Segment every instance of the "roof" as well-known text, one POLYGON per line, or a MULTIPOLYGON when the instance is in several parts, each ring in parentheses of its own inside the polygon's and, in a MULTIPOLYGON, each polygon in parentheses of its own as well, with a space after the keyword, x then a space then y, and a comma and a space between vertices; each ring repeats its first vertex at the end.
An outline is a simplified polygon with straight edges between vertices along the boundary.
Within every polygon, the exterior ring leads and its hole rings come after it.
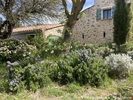
POLYGON ((58 27, 63 26, 62 24, 44 24, 46 25, 41 25, 31 26, 23 27, 15 28, 13 29, 13 33, 27 32, 29 31, 38 30, 47 30, 58 27))
POLYGON ((84 12, 89 9, 95 6, 93 5, 91 5, 91 6, 83 10, 82 12, 84 12))

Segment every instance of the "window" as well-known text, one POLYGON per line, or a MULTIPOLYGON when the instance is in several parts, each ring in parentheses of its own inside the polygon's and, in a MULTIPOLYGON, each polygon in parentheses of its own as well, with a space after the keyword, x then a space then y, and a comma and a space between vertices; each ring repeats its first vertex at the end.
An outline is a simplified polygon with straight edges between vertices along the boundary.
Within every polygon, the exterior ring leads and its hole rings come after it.
POLYGON ((84 39, 84 34, 82 34, 82 39, 84 39))
POLYGON ((114 12, 116 8, 115 6, 106 6, 108 7, 97 8, 96 13, 96 20, 107 19, 112 19, 114 14, 114 12))
POLYGON ((108 10, 103 10, 103 19, 110 19, 111 17, 111 9, 106 9, 108 10))
POLYGON ((34 38, 35 36, 36 35, 33 34, 29 35, 29 37, 34 38))
POLYGON ((106 35, 106 34, 104 31, 103 36, 104 39, 106 35))

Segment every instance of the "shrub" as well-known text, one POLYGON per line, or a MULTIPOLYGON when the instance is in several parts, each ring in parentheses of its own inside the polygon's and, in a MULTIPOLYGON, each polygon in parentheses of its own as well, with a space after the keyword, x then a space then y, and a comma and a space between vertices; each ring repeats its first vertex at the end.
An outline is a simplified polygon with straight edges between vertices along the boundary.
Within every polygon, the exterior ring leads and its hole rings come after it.
POLYGON ((116 7, 114 13, 113 20, 114 18, 113 22, 114 28, 114 32, 113 37, 114 35, 113 39, 114 37, 114 42, 118 45, 124 44, 126 42, 127 36, 128 36, 130 31, 131 31, 132 25, 131 26, 132 19, 131 21, 132 17, 132 11, 131 4, 127 4, 125 0, 115 0, 115 3, 116 7), (121 21, 120 19, 121 17, 121 21))
POLYGON ((50 36, 52 35, 48 36, 46 39, 46 43, 45 54, 47 56, 51 55, 49 56, 53 55, 58 56, 60 53, 61 55, 61 53, 64 49, 65 44, 63 42, 62 38, 58 36, 50 36))
POLYGON ((44 64, 40 63, 32 65, 30 64, 24 67, 23 67, 20 65, 18 65, 10 66, 10 71, 8 71, 9 76, 8 83, 8 89, 12 92, 20 92, 23 88, 24 90, 24 88, 28 90, 35 91, 40 88, 48 85, 51 81, 51 79, 49 77, 50 74, 48 73, 51 71, 49 71, 47 62, 45 63, 46 62, 42 63, 44 64))
POLYGON ((2 60, 7 61, 7 60, 11 61, 15 62, 14 61, 23 59, 24 58, 32 56, 32 54, 36 52, 36 48, 30 45, 29 45, 26 43, 22 41, 18 40, 7 39, 5 40, 0 40, 0 60, 2 60))
POLYGON ((107 75, 108 71, 107 66, 101 58, 97 57, 93 57, 89 59, 87 63, 83 62, 79 64, 79 65, 75 67, 74 72, 74 77, 77 82, 83 85, 83 84, 87 84, 88 83, 92 86, 99 86, 103 84, 107 77, 107 75))
POLYGON ((46 39, 43 34, 42 32, 36 31, 36 33, 34 37, 28 36, 27 35, 26 41, 27 43, 36 47, 37 49, 37 50, 36 54, 40 56, 41 58, 45 58, 46 56, 45 52, 46 48, 46 39))
POLYGON ((104 64, 104 61, 100 58, 96 57, 95 55, 91 54, 89 50, 83 49, 85 50, 73 51, 63 57, 58 63, 59 69, 58 73, 58 77, 59 81, 63 84, 67 84, 76 81, 74 82, 78 82, 81 85, 87 84, 87 83, 93 86, 97 86, 101 85, 104 81, 106 79, 107 73, 108 72, 106 64, 104 64))
POLYGON ((27 35, 26 41, 28 44, 33 45, 37 47, 37 49, 41 49, 45 47, 46 38, 44 37, 43 33, 39 32, 37 32, 34 37, 28 36, 27 35))
POLYGON ((130 56, 129 56, 125 54, 112 54, 110 55, 104 59, 106 59, 106 62, 108 65, 110 77, 112 74, 112 76, 119 77, 125 77, 123 76, 128 75, 133 68, 133 62, 130 56))
POLYGON ((131 55, 132 60, 133 58, 133 51, 127 51, 127 53, 130 57, 131 55))
POLYGON ((92 44, 83 44, 83 45, 78 43, 78 42, 73 41, 72 40, 71 45, 70 51, 78 50, 87 49, 91 50, 93 52, 96 50, 94 49, 98 47, 92 44))
POLYGON ((95 53, 98 54, 98 55, 103 57, 104 58, 114 52, 115 51, 107 46, 101 46, 103 47, 99 47, 95 49, 95 53))

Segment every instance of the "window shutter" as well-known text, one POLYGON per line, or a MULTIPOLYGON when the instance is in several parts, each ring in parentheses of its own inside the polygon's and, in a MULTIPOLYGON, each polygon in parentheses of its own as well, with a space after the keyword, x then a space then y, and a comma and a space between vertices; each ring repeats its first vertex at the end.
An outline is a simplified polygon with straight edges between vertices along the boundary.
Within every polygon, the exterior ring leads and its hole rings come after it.
POLYGON ((117 6, 113 6, 112 9, 112 18, 113 18, 116 7, 117 6))
POLYGON ((98 7, 96 15, 96 19, 99 20, 101 19, 101 9, 99 8, 98 7))

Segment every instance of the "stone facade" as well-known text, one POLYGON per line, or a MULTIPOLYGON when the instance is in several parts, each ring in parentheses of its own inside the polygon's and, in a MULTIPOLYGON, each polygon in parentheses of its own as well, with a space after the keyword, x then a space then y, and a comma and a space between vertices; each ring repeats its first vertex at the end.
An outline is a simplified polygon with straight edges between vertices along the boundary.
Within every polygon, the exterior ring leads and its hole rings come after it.
POLYGON ((50 35, 62 36, 62 34, 61 33, 63 29, 63 25, 59 25, 61 24, 57 25, 59 24, 55 25, 57 24, 53 25, 55 24, 51 25, 46 25, 34 26, 24 27, 20 28, 22 27, 14 29, 12 34, 10 38, 13 39, 18 39, 26 41, 24 40, 26 40, 26 36, 28 36, 35 37, 33 36, 39 32, 34 31, 37 30, 43 31, 42 32, 45 38, 46 37, 50 35))
POLYGON ((80 43, 93 44, 99 44, 108 43, 113 41, 113 16, 112 18, 113 14, 113 7, 115 6, 114 4, 115 0, 94 0, 94 5, 91 7, 83 11, 83 16, 78 20, 73 29, 73 33, 72 38, 74 39, 80 43), (111 18, 104 19, 103 16, 103 11, 107 9, 110 9, 111 11, 111 18), (97 14, 98 9, 100 9, 100 15, 101 13, 100 17, 102 18, 97 18, 98 15, 97 14))
POLYGON ((43 33, 46 37, 50 35, 62 36, 62 33, 64 26, 59 26, 61 27, 58 27, 46 30, 43 30, 43 33))

